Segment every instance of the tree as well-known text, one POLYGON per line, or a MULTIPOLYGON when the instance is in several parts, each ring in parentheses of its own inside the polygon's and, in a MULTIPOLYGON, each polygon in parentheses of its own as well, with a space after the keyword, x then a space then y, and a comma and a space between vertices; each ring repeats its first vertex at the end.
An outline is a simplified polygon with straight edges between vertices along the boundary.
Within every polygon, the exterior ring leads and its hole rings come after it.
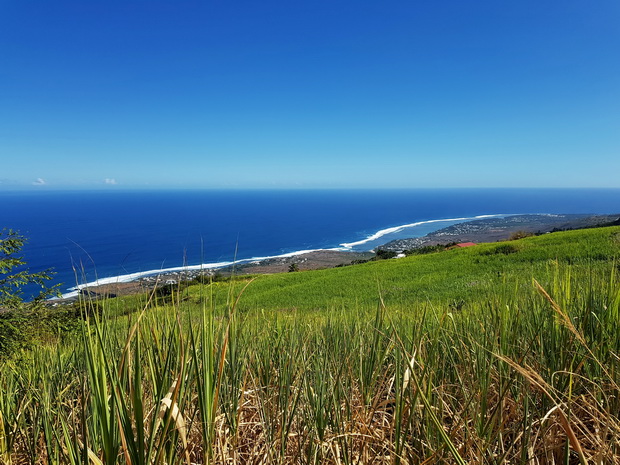
POLYGON ((23 268, 26 263, 19 254, 27 239, 17 231, 4 229, 0 233, 0 311, 14 310, 24 307, 23 290, 24 286, 35 284, 40 286, 40 291, 27 305, 35 306, 47 298, 59 295, 58 285, 48 288, 44 282, 51 280, 54 273, 49 269, 39 272, 31 272, 28 268, 23 268))
POLYGON ((382 249, 378 249, 376 252, 375 258, 378 260, 388 259, 395 258, 398 254, 394 251, 382 249))
MULTIPOLYGON (((46 287, 45 282, 51 280, 53 273, 50 269, 39 272, 32 272, 28 269, 24 268, 25 262, 19 254, 26 241, 25 237, 13 230, 1 229, 0 234, 0 359, 21 348, 26 348, 35 341, 36 336, 42 334, 44 326, 50 322, 45 318, 41 318, 41 303, 48 297, 59 294, 57 285, 50 288, 46 287), (26 302, 24 298, 23 288, 34 283, 40 287, 38 294, 26 302)), ((52 329, 57 328, 60 321, 56 320, 50 325, 52 329)))
POLYGON ((288 272, 295 272, 299 271, 299 267, 297 263, 291 263, 288 268, 288 272))
POLYGON ((516 240, 528 237, 535 235, 534 234, 530 232, 522 230, 518 230, 518 231, 513 232, 510 236, 508 240, 513 241, 511 240, 516 240))

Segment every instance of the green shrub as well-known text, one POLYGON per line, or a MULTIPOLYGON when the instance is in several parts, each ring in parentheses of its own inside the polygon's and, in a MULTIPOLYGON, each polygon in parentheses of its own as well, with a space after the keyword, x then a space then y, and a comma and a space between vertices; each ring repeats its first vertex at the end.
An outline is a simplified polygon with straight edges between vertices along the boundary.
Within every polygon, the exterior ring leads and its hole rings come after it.
POLYGON ((493 255, 502 254, 507 255, 519 252, 519 248, 512 244, 502 244, 492 249, 482 252, 483 255, 493 255))
POLYGON ((59 295, 58 285, 48 288, 44 283, 52 278, 52 270, 46 270, 39 272, 32 272, 23 266, 27 264, 19 254, 26 241, 25 237, 15 231, 3 229, 0 233, 0 356, 8 354, 30 343, 37 332, 37 328, 41 326, 39 320, 43 301, 51 296, 59 295), (26 302, 23 296, 23 288, 31 284, 39 285, 41 289, 37 295, 30 301, 26 302))
POLYGON ((398 255, 395 251, 380 249, 379 248, 376 252, 376 256, 374 258, 377 260, 381 260, 394 258, 398 255))
POLYGON ((518 240, 524 238, 533 236, 534 234, 530 232, 522 230, 519 230, 514 232, 510 235, 509 240, 518 240))

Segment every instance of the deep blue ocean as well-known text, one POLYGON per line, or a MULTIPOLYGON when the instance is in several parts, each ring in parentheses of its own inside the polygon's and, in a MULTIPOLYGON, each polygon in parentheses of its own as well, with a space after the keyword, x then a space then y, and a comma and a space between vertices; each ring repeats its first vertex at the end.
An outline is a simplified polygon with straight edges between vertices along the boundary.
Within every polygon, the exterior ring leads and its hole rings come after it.
POLYGON ((410 190, 391 190, 191 191, 0 191, 0 226, 18 230, 30 239, 22 254, 33 272, 52 267, 56 272, 54 283, 62 283, 62 292, 79 282, 180 266, 219 263, 239 259, 272 256, 303 250, 340 247, 344 244, 363 241, 379 231, 413 223, 435 220, 448 220, 409 227, 351 247, 355 250, 367 250, 396 238, 421 236, 432 231, 478 215, 542 213, 620 213, 620 189, 414 189, 410 190))

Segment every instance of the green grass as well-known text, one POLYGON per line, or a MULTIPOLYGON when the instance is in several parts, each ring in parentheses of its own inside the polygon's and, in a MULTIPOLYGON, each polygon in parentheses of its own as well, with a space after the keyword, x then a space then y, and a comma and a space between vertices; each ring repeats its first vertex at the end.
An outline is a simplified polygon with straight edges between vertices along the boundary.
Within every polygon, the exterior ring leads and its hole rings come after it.
MULTIPOLYGON (((493 292, 523 275, 534 277, 540 281, 548 281, 553 271, 551 267, 552 262, 570 263, 576 266, 608 266, 620 248, 620 228, 600 228, 526 238, 518 241, 479 245, 475 247, 447 251, 439 253, 374 262, 347 267, 299 273, 284 273, 268 276, 259 276, 245 292, 241 305, 241 309, 288 310, 318 310, 332 308, 358 308, 375 306, 380 295, 388 306, 408 307, 429 301, 435 303, 476 300, 490 288, 493 292), (512 246, 517 252, 506 254, 501 252, 507 245, 512 246)), ((224 304, 230 289, 228 284, 214 283, 216 302, 224 304)), ((195 299, 200 293, 199 288, 189 288, 189 295, 195 299)), ((238 283, 234 291, 238 290, 246 283, 238 283)))
POLYGON ((549 234, 515 241, 320 271, 289 273, 180 289, 166 302, 143 295, 100 302, 102 313, 92 312, 73 338, 41 345, 3 363, 0 370, 0 463, 142 464, 221 463, 317 464, 494 463, 618 463, 620 459, 620 331, 620 286, 618 266, 620 227, 549 234))

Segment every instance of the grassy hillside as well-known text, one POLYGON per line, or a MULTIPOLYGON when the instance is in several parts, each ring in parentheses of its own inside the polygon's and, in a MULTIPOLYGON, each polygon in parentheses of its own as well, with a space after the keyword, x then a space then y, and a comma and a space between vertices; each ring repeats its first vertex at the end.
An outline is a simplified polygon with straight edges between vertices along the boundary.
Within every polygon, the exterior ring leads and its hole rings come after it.
MULTIPOLYGON (((258 276, 246 290, 240 303, 240 309, 295 309, 304 310, 338 308, 357 308, 374 307, 381 296, 387 306, 404 308, 427 302, 444 303, 476 301, 490 292, 495 294, 507 284, 518 282, 525 276, 528 286, 532 277, 542 282, 548 282, 558 264, 572 264, 577 269, 604 269, 606 273, 620 252, 620 228, 612 227, 550 234, 514 241, 480 245, 471 248, 451 250, 432 254, 380 261, 340 268, 296 273, 284 273, 268 276, 258 276)), ((214 284, 217 302, 225 302, 229 289, 228 283, 214 284)), ((189 290, 189 295, 196 298, 205 292, 196 287, 189 290)), ((242 281, 235 288, 236 293, 246 284, 242 281)))
POLYGON ((320 271, 288 273, 179 289, 165 298, 136 296, 82 304, 89 314, 74 336, 38 347, 0 365, 0 463, 179 464, 183 463, 258 464, 569 463, 620 463, 620 287, 617 258, 620 254, 620 227, 551 234, 509 242, 320 271))

